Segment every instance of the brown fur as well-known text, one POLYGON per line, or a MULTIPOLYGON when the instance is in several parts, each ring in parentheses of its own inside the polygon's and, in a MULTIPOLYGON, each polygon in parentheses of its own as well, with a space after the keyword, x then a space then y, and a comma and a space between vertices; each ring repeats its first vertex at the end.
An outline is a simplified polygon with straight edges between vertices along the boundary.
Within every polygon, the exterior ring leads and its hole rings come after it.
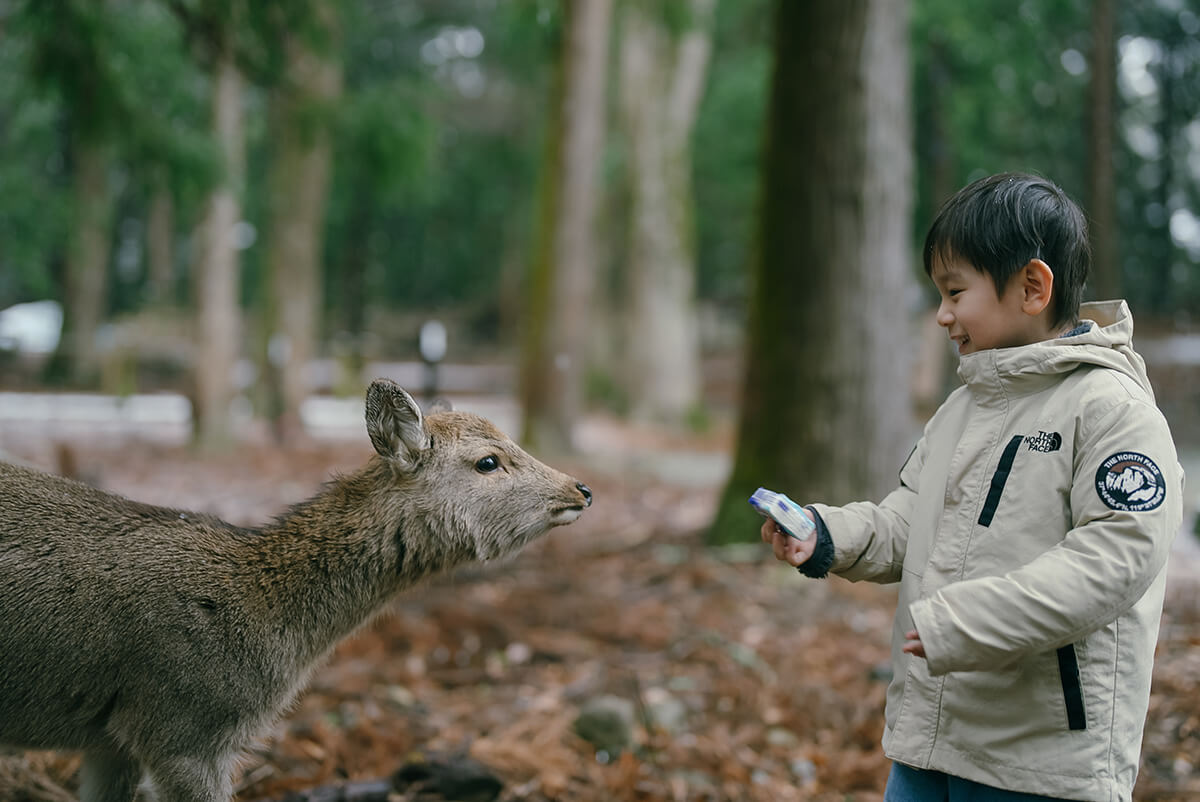
POLYGON ((85 750, 80 789, 84 802, 129 802, 144 769, 163 802, 228 802, 231 772, 238 751, 294 698, 314 665, 339 641, 377 613, 398 591, 454 564, 508 553, 555 526, 571 522, 592 502, 587 486, 538 462, 478 415, 445 411, 424 417, 411 397, 391 381, 376 380, 367 394, 367 429, 377 453, 359 472, 333 480, 322 492, 259 529, 242 529, 212 517, 138 503, 62 478, 0 463, 0 742, 23 747, 85 750))

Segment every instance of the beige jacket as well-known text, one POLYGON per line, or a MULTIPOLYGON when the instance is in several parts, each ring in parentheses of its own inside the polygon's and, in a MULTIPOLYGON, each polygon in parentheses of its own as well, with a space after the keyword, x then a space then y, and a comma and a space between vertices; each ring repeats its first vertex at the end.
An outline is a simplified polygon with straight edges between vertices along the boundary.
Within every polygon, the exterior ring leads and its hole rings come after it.
POLYGON ((815 505, 835 543, 833 571, 849 579, 901 583, 892 643, 895 676, 888 690, 883 745, 888 757, 917 768, 930 768, 1001 788, 1078 800, 1129 800, 1135 782, 1164 592, 1167 555, 1181 524, 1183 476, 1167 424, 1156 407, 1142 359, 1131 348, 1133 323, 1124 301, 1085 304, 1080 315, 1096 323, 1085 333, 1022 347, 984 351, 962 357, 958 373, 964 382, 934 415, 900 475, 901 486, 879 504, 815 505), (924 643, 927 660, 902 653, 903 633, 915 627, 924 643))

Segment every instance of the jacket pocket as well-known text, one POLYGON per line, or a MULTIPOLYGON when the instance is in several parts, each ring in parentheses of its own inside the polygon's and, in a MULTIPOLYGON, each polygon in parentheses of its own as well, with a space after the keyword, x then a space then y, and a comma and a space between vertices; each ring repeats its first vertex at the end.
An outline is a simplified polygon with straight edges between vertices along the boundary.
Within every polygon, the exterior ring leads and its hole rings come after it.
POLYGON ((1078 662, 1074 644, 1069 644, 1057 650, 1058 663, 1069 730, 1086 730, 1086 719, 1081 681, 1078 662))
POLYGON ((978 520, 979 524, 985 527, 990 526, 1013 465, 1017 452, 1024 439, 1024 435, 1015 435, 1010 440, 1003 451, 992 478, 990 488, 978 520))

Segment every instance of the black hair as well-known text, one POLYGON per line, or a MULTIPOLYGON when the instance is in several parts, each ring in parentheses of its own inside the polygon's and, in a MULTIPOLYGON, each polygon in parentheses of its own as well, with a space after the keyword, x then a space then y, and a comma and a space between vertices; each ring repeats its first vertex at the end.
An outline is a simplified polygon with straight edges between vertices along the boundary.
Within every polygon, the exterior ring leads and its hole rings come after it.
POLYGON ((1038 176, 1018 173, 1002 173, 978 180, 961 189, 941 207, 926 236, 923 253, 925 273, 931 276, 933 261, 959 258, 992 277, 998 294, 1002 296, 1010 278, 1032 259, 1037 258, 1048 265, 1054 277, 1052 296, 1055 324, 1076 323, 1084 287, 1091 269, 1086 220, 1080 208, 1054 183, 1038 176))

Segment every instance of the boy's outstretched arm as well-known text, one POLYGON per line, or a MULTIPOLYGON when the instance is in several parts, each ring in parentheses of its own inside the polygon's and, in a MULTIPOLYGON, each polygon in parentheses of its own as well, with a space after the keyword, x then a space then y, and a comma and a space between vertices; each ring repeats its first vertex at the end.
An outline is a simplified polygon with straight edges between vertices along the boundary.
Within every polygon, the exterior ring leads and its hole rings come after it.
MULTIPOLYGON (((816 525, 817 535, 807 541, 797 541, 777 531, 775 523, 768 518, 761 528, 761 539, 771 546, 777 559, 794 566, 807 576, 819 578, 833 572, 853 581, 866 580, 885 583, 899 581, 909 533, 909 520, 918 495, 918 483, 926 454, 927 440, 923 434, 900 469, 900 485, 878 503, 855 502, 839 507, 816 503, 805 506, 805 512, 816 525)), ((938 416, 926 424, 926 433, 938 416)))

